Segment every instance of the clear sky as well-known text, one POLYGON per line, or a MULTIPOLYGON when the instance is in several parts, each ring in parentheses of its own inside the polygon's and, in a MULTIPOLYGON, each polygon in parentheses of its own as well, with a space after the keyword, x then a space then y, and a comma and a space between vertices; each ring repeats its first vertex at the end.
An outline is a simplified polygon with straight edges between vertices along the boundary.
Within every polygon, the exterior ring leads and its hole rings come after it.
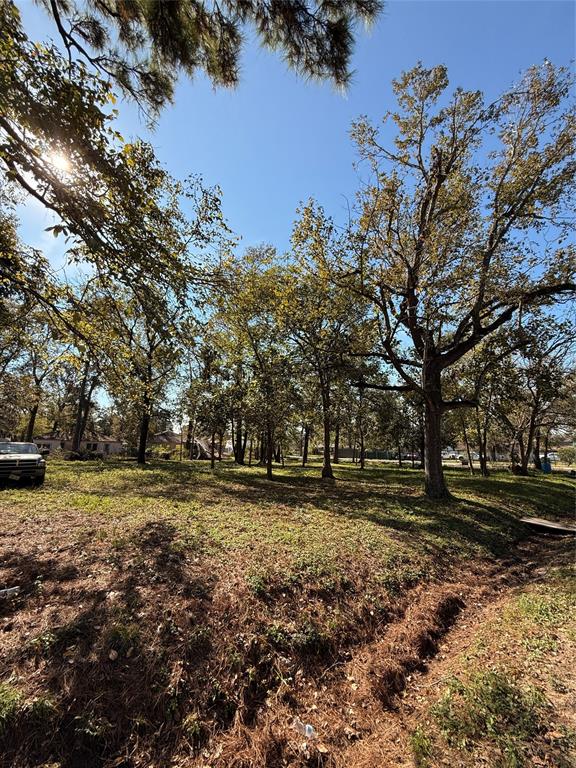
MULTIPOLYGON (((427 66, 446 63, 452 86, 483 90, 490 99, 516 81, 521 71, 548 58, 554 64, 575 65, 575 3, 557 0, 532 1, 518 0, 398 0, 389 2, 381 19, 369 33, 359 28, 353 64, 354 78, 346 95, 326 83, 307 82, 287 70, 280 57, 249 44, 244 52, 241 84, 235 90, 215 91, 201 76, 193 82, 181 79, 173 105, 163 112, 154 133, 148 131, 132 105, 120 103, 119 128, 127 140, 138 135, 149 139, 170 171, 178 177, 200 172, 206 183, 222 187, 224 212, 233 231, 242 237, 242 246, 271 242, 281 251, 287 248, 297 205, 313 195, 336 219, 346 219, 347 199, 351 202, 358 184, 354 150, 348 134, 352 120, 363 113, 376 120, 394 106, 390 81, 420 60, 427 66)), ((56 266, 62 263, 63 244, 42 230, 51 223, 48 215, 35 203, 21 208, 22 236, 27 243, 42 247, 56 266)), ((29 36, 39 40, 55 34, 44 13, 29 0, 19 0, 29 36)))

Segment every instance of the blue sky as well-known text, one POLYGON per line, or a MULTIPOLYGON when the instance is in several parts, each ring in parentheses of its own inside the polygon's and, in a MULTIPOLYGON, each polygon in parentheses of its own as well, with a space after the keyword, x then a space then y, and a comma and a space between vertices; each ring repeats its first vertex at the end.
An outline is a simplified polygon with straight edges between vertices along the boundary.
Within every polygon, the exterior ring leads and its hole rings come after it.
MULTIPOLYGON (((447 65, 452 86, 483 90, 490 99, 517 80, 520 71, 547 58, 555 64, 572 64, 575 57, 575 3, 562 1, 486 0, 419 1, 401 0, 390 2, 376 26, 368 33, 359 28, 353 64, 354 77, 346 95, 326 83, 307 82, 287 70, 279 56, 249 44, 243 56, 241 84, 234 90, 215 91, 203 77, 179 82, 174 104, 163 112, 154 133, 148 131, 131 104, 120 103, 119 128, 127 139, 143 135, 155 145, 159 157, 176 177, 200 172, 206 183, 222 187, 224 212, 233 231, 242 237, 241 247, 267 242, 286 250, 298 203, 313 195, 336 219, 344 220, 358 184, 358 173, 353 167, 355 152, 348 134, 352 120, 364 113, 376 121, 394 105, 390 81, 421 59, 426 66, 442 63, 447 65)), ((52 221, 37 203, 28 203, 20 209, 24 242, 43 248, 56 267, 62 264, 64 244, 43 231, 52 221)), ((29 0, 19 0, 29 37, 43 40, 55 33, 43 12, 29 0)))

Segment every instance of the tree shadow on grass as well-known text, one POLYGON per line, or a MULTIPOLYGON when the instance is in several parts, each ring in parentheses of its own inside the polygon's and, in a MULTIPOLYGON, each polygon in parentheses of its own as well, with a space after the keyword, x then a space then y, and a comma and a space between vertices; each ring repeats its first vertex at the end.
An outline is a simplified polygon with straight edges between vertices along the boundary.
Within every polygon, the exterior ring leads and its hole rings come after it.
POLYGON ((475 547, 489 554, 499 554, 525 533, 516 519, 519 514, 568 511, 572 498, 570 483, 549 482, 544 478, 518 478, 505 475, 488 478, 466 475, 460 470, 447 470, 448 481, 456 493, 470 494, 471 499, 462 498, 436 504, 425 498, 421 491, 422 471, 392 467, 370 467, 364 473, 356 467, 341 465, 335 467, 338 479, 334 486, 324 484, 314 469, 290 465, 272 481, 266 479, 264 472, 224 462, 213 472, 201 463, 164 461, 155 463, 143 472, 135 467, 108 489, 104 485, 96 491, 87 491, 100 496, 131 496, 141 498, 200 503, 204 508, 222 508, 225 514, 236 507, 241 515, 243 508, 256 507, 273 519, 282 517, 288 510, 315 509, 350 520, 360 519, 388 529, 401 538, 405 545, 428 551, 432 548, 467 552, 475 547))
POLYGON ((64 768, 101 766, 120 754, 129 754, 135 739, 148 740, 168 764, 177 740, 172 725, 203 693, 202 673, 209 661, 211 650, 211 630, 205 620, 214 585, 213 579, 200 569, 191 567, 177 542, 178 529, 163 521, 149 521, 135 530, 128 548, 119 554, 114 572, 86 574, 96 570, 96 563, 63 563, 55 559, 37 558, 26 552, 11 551, 4 559, 11 571, 20 575, 22 594, 12 606, 36 624, 41 617, 44 630, 23 643, 15 641, 0 661, 0 680, 15 674, 42 694, 44 706, 21 707, 0 735, 0 748, 8 765, 38 765, 56 761, 64 768), (39 575, 44 576, 41 592, 33 587, 39 575))

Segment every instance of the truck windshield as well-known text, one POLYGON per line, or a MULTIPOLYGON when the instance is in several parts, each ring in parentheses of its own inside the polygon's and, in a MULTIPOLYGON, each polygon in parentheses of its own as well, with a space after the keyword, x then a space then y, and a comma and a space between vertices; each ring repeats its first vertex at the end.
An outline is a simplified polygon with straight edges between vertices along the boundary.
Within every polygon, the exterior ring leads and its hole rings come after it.
POLYGON ((1 443, 0 441, 0 454, 38 454, 38 449, 36 445, 32 443, 21 443, 9 442, 1 443))

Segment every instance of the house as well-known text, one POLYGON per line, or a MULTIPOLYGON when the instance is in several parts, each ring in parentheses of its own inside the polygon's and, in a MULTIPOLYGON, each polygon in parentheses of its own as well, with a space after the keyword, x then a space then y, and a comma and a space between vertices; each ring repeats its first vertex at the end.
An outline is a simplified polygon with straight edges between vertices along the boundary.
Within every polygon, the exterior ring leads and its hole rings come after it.
POLYGON ((159 432, 153 435, 149 441, 150 444, 155 445, 160 445, 165 446, 169 449, 173 449, 180 446, 182 441, 182 435, 171 430, 164 430, 166 431, 159 432))
MULTIPOLYGON (((89 435, 80 442, 80 451, 85 452, 97 453, 105 455, 117 455, 125 451, 124 445, 118 440, 109 436, 93 435, 89 435)), ((57 450, 68 451, 72 450, 72 440, 66 436, 48 434, 35 437, 34 441, 40 449, 45 449, 52 453, 57 450)))

